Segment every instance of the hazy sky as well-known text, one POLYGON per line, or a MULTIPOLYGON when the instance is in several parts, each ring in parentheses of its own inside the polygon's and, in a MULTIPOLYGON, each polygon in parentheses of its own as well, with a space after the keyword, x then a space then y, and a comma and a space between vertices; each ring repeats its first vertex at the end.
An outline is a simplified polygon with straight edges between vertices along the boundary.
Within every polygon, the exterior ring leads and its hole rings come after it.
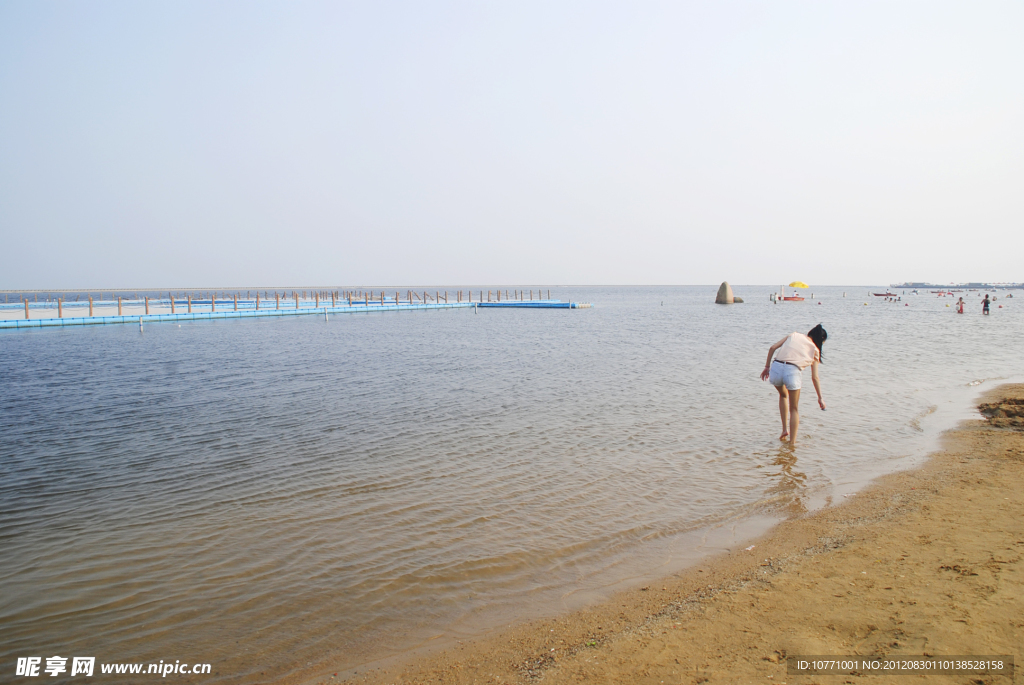
POLYGON ((1024 3, 956 2, 466 2, 0 2, 0 288, 82 288, 340 284, 619 284, 764 283, 859 284, 914 280, 1024 280, 1024 3))

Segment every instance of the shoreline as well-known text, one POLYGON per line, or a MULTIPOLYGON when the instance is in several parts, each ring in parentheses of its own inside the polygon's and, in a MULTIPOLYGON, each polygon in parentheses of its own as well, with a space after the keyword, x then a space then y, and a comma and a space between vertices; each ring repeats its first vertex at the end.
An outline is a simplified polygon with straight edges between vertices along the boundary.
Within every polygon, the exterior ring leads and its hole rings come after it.
MULTIPOLYGON (((624 590, 599 603, 547 619, 529 620, 437 648, 421 648, 344 672, 334 670, 301 679, 305 682, 360 683, 544 683, 595 682, 650 683, 759 682, 790 683, 839 682, 835 676, 786 676, 786 654, 879 655, 1021 654, 1024 642, 1024 455, 1024 419, 967 420, 943 434, 941 447, 917 468, 884 476, 840 504, 781 522, 745 549, 708 558, 687 569, 637 589, 624 590)), ((1024 400, 1024 384, 1006 384, 982 394, 980 404, 1006 398, 1024 400)), ((926 675, 925 682, 966 682, 967 676, 926 675)), ((1006 676, 982 676, 985 683, 1010 682, 1006 676)))

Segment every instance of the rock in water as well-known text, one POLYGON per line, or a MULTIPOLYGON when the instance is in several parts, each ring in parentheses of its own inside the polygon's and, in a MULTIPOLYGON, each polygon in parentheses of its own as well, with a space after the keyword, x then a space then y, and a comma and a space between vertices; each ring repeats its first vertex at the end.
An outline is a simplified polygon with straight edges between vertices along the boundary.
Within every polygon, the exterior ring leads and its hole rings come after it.
POLYGON ((735 300, 730 284, 726 281, 721 284, 715 300, 717 304, 732 304, 735 300))
POLYGON ((734 297, 733 300, 734 303, 743 303, 744 301, 742 298, 738 297, 734 297))

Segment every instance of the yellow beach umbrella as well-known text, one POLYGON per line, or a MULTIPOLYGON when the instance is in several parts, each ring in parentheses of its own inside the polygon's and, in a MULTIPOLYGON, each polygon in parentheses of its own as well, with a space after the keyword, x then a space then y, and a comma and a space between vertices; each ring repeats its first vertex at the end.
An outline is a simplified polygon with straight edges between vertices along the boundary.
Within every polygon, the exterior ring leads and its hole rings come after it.
POLYGON ((789 287, 796 288, 810 288, 807 284, 801 281, 794 281, 789 284, 789 287))

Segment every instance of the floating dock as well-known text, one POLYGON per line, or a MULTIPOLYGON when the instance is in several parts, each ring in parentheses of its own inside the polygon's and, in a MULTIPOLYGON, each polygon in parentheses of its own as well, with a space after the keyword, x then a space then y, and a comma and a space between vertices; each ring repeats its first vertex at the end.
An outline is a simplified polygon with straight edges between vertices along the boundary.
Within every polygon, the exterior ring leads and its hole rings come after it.
POLYGON ((132 299, 124 298, 67 302, 62 298, 32 303, 26 298, 17 303, 0 303, 0 329, 16 329, 115 324, 134 324, 266 317, 331 315, 466 308, 588 309, 591 304, 555 299, 527 299, 522 291, 513 291, 515 297, 487 294, 487 301, 482 296, 476 302, 464 298, 461 290, 451 302, 446 294, 437 293, 432 297, 425 291, 422 296, 409 290, 406 299, 381 293, 375 297, 365 292, 354 298, 353 293, 337 291, 311 293, 309 298, 294 292, 283 300, 277 292, 272 298, 208 297, 204 299, 177 296, 161 298, 143 297, 132 299))

